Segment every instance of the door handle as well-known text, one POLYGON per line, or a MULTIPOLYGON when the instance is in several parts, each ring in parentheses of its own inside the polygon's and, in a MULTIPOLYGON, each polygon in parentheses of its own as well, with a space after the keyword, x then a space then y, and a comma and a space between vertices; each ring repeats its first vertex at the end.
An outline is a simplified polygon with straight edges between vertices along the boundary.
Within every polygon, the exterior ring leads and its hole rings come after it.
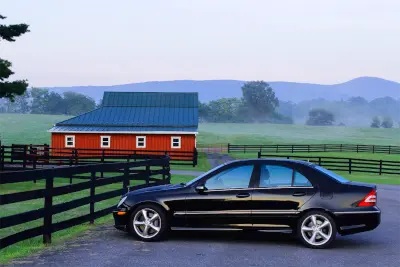
POLYGON ((248 193, 240 193, 235 196, 238 198, 245 198, 250 197, 250 194, 248 193))
POLYGON ((306 194, 306 192, 296 192, 292 194, 294 195, 292 196, 298 197, 307 195, 306 194))

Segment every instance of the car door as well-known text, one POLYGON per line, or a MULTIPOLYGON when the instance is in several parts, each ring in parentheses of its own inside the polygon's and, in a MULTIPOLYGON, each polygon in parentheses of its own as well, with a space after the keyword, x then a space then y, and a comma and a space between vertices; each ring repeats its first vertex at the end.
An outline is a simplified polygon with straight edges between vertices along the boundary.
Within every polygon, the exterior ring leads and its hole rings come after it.
POLYGON ((237 165, 229 166, 216 173, 214 173, 202 180, 194 186, 193 192, 187 196, 186 201, 187 205, 186 216, 186 221, 189 226, 194 227, 240 227, 251 226, 251 207, 250 203, 252 198, 252 191, 251 187, 255 177, 254 169, 254 164, 247 164, 245 165, 237 165), (195 190, 200 186, 204 186, 204 190, 195 190))
POLYGON ((315 189, 308 179, 301 173, 297 170, 293 169, 290 165, 284 165, 276 162, 270 163, 263 163, 256 165, 259 170, 259 178, 256 182, 252 197, 252 219, 254 227, 286 227, 291 225, 299 213, 298 209, 314 195, 315 189))

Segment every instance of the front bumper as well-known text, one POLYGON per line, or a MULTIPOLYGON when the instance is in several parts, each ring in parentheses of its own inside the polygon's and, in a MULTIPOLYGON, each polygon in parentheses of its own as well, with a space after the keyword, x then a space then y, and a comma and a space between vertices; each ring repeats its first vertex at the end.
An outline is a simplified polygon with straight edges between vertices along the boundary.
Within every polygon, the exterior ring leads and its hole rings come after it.
POLYGON ((379 208, 373 207, 372 209, 366 210, 360 210, 342 211, 334 212, 336 219, 336 223, 339 234, 344 235, 348 235, 372 230, 378 227, 381 221, 381 212, 379 208))
POLYGON ((114 223, 115 223, 114 226, 116 229, 124 231, 127 231, 128 217, 128 212, 124 212, 124 214, 123 215, 121 210, 115 210, 117 211, 113 211, 114 223))

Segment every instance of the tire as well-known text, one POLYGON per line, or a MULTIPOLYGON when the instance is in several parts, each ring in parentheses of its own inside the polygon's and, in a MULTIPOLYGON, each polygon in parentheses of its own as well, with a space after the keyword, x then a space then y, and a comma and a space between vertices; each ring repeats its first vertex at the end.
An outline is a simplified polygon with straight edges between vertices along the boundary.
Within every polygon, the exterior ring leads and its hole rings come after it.
POLYGON ((162 240, 166 235, 169 229, 169 226, 165 210, 157 205, 151 204, 144 204, 135 208, 135 209, 131 214, 129 219, 128 230, 130 234, 139 239, 143 241, 149 242, 162 240), (146 217, 144 216, 146 213, 146 217))
POLYGON ((320 211, 310 211, 300 218, 297 225, 297 236, 300 241, 306 246, 310 248, 317 249, 322 249, 330 247, 336 238, 337 232, 335 221, 333 219, 330 215, 324 212, 320 211), (315 227, 315 220, 318 223, 315 227), (322 227, 322 225, 326 225, 322 227))

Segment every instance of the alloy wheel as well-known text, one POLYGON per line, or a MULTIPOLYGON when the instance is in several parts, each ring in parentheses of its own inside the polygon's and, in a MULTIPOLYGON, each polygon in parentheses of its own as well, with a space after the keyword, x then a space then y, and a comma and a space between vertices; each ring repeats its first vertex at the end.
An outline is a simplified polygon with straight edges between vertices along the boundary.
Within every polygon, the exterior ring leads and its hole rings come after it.
POLYGON ((148 208, 143 208, 136 213, 133 220, 133 227, 136 233, 136 234, 145 239, 150 239, 156 236, 160 232, 161 228, 161 217, 155 210, 148 208))
POLYGON ((319 214, 314 214, 307 217, 303 222, 301 226, 301 234, 305 241, 311 245, 316 246, 321 246, 327 243, 331 239, 333 232, 332 225, 330 221, 326 217, 319 214))

